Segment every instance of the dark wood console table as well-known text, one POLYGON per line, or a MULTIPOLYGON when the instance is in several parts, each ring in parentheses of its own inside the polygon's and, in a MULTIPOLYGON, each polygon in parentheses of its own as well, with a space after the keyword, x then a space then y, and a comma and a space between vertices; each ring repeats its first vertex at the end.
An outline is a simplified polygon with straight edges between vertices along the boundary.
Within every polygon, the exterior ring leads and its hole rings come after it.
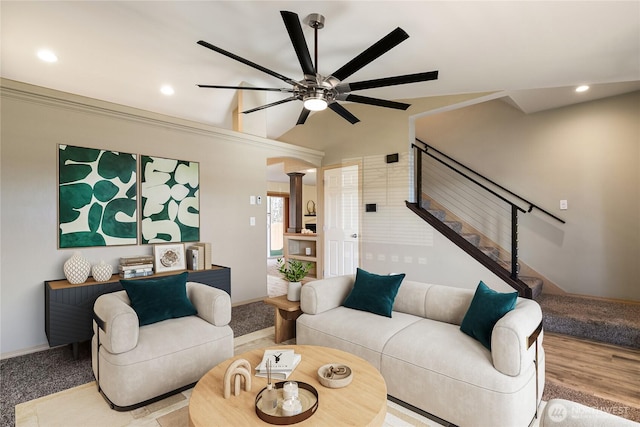
MULTIPOLYGON (((123 290, 119 281, 120 277, 116 274, 112 276, 110 280, 105 282, 97 282, 90 277, 85 283, 74 285, 65 280, 57 280, 45 281, 45 331, 50 346, 72 344, 74 357, 78 358, 78 343, 92 339, 92 332, 93 306, 96 299, 103 294, 123 290)), ((230 295, 230 268, 221 266, 213 265, 211 269, 194 271, 190 270, 175 271, 138 278, 145 279, 177 274, 188 271, 188 281, 199 282, 225 291, 230 295)))

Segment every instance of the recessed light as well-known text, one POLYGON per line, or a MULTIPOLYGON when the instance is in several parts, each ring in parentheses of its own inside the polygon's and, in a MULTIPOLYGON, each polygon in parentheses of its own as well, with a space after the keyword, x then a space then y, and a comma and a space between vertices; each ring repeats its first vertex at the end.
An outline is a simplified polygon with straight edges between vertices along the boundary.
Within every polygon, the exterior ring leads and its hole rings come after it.
POLYGON ((576 88, 575 91, 579 93, 581 92, 585 92, 585 91, 589 90, 589 86, 587 85, 581 85, 576 88))
POLYGON ((169 85, 163 85, 160 89, 161 93, 165 95, 170 96, 174 94, 175 92, 173 88, 169 85))
POLYGON ((46 49, 42 49, 37 52, 37 57, 43 61, 51 63, 57 62, 58 59, 56 55, 53 51, 46 49))

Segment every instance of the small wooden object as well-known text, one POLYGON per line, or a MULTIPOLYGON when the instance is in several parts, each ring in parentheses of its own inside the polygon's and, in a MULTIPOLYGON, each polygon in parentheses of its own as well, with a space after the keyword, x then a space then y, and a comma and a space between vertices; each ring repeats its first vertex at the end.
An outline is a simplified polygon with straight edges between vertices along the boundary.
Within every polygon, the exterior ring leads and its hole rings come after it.
POLYGON ((274 322, 275 330, 275 343, 279 344, 283 341, 291 339, 295 337, 295 324, 296 320, 302 313, 299 301, 289 301, 286 295, 276 297, 266 298, 264 302, 275 307, 275 318, 274 322))
POLYGON ((225 400, 231 396, 231 382, 234 381, 234 395, 236 396, 240 395, 242 378, 244 378, 245 386, 245 391, 251 391, 251 366, 246 359, 238 359, 231 364, 226 370, 223 381, 224 393, 225 400))

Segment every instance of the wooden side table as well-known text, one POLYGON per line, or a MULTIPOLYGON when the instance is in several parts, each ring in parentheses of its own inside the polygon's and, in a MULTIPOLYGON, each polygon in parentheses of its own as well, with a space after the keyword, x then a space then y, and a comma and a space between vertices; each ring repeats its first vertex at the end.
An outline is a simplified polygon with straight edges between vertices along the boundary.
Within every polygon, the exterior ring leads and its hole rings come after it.
POLYGON ((291 301, 287 300, 287 295, 283 295, 281 296, 268 298, 264 299, 264 303, 275 306, 275 343, 280 343, 296 336, 295 321, 302 313, 299 301, 291 301))

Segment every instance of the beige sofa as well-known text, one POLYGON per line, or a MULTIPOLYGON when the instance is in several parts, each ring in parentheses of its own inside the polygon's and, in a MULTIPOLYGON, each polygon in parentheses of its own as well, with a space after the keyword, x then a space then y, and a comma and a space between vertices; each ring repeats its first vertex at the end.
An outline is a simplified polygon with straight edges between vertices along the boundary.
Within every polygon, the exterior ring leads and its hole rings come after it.
POLYGON ((95 303, 94 336, 92 342, 92 361, 93 371, 102 393, 115 410, 129 410, 189 387, 199 380, 205 373, 222 361, 233 356, 233 332, 228 325, 231 318, 231 304, 229 295, 223 291, 200 283, 186 282, 187 297, 197 310, 197 315, 169 319, 140 327, 138 318, 125 291, 116 292, 100 296, 95 303), (99 340, 96 334, 99 330, 99 340))
POLYGON ((491 340, 491 352, 474 339, 460 331, 460 325, 474 295, 473 290, 403 280, 395 299, 391 318, 341 306, 353 287, 355 276, 342 276, 310 282, 303 287, 301 294, 301 308, 303 313, 296 321, 298 344, 327 346, 350 352, 367 360, 380 371, 386 382, 389 395, 458 426, 528 426, 534 418, 544 388, 545 376, 544 352, 542 348, 542 333, 535 342, 532 334, 541 327, 542 311, 536 301, 518 298, 516 307, 499 320, 493 329, 491 340), (537 346, 537 370, 535 363, 537 346))

